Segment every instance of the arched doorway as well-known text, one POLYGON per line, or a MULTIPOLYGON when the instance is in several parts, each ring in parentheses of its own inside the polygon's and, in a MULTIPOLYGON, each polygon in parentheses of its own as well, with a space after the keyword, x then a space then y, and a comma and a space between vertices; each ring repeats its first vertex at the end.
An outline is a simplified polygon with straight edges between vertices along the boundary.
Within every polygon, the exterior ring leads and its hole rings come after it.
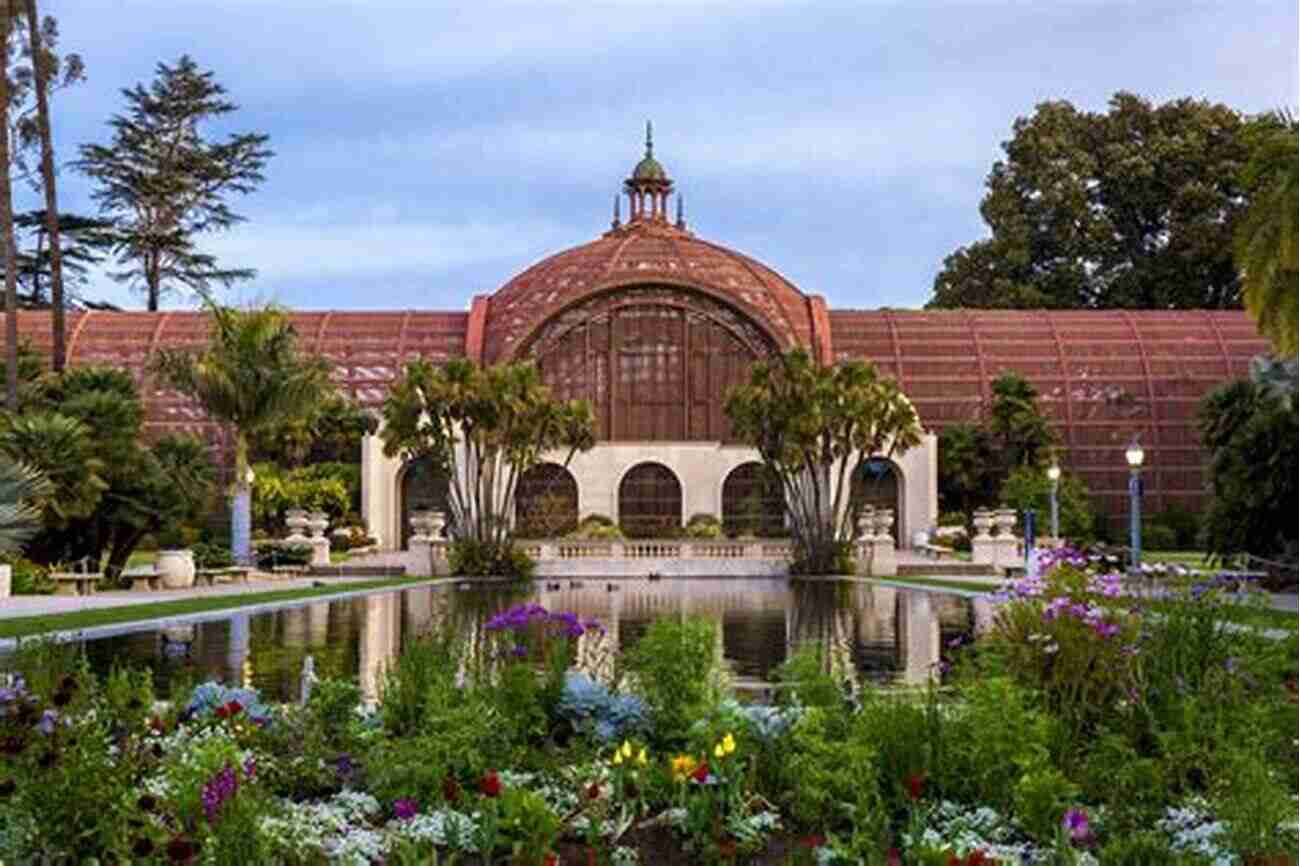
POLYGON ((671 470, 661 464, 648 462, 636 465, 625 474, 620 482, 618 495, 619 523, 624 533, 632 538, 663 537, 674 533, 682 527, 682 490, 679 480, 671 470))
POLYGON ((727 475, 722 488, 722 520, 724 532, 730 536, 750 535, 771 538, 785 533, 785 498, 779 478, 765 465, 756 461, 739 465, 727 475))
POLYGON ((850 504, 856 525, 857 515, 867 506, 892 509, 895 517, 890 532, 896 543, 902 533, 903 505, 901 497, 901 472, 893 462, 882 458, 870 458, 853 476, 850 497, 850 504))
POLYGON ((565 467, 552 463, 542 463, 528 469, 519 479, 515 499, 515 527, 518 535, 525 538, 554 538, 565 534, 576 528, 578 517, 578 487, 573 475, 565 467))
POLYGON ((423 457, 407 463, 402 472, 400 484, 400 511, 401 549, 407 549, 412 532, 410 517, 412 512, 423 510, 442 511, 448 523, 451 517, 448 505, 449 491, 449 480, 447 474, 434 464, 431 458, 423 457))

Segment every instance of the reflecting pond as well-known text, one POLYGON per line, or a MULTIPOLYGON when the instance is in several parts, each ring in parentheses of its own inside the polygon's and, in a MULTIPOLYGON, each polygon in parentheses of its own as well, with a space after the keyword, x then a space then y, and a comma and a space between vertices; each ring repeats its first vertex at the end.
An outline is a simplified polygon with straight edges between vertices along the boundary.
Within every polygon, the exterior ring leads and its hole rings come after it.
POLYGON ((854 582, 792 582, 786 579, 666 578, 659 580, 593 580, 538 583, 533 589, 509 591, 482 587, 461 588, 454 584, 376 593, 332 602, 318 602, 171 628, 143 630, 84 642, 93 667, 102 672, 119 663, 152 667, 160 694, 166 694, 170 682, 213 678, 255 686, 271 697, 290 700, 296 694, 303 657, 312 655, 320 675, 358 677, 366 696, 376 695, 381 671, 407 641, 429 631, 473 635, 490 615, 522 601, 536 601, 552 611, 572 611, 606 626, 608 648, 628 649, 657 617, 699 615, 719 622, 719 649, 740 688, 758 688, 799 643, 816 640, 830 647, 832 664, 851 667, 864 676, 882 682, 921 683, 934 672, 946 642, 981 630, 992 617, 989 601, 955 594, 883 587, 854 582))

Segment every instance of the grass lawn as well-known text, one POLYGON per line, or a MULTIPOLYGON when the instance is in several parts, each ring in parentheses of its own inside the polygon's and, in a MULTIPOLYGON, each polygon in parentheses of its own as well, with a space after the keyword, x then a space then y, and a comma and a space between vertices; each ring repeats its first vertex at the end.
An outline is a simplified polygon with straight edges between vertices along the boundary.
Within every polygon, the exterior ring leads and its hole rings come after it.
POLYGON ((0 619, 0 638, 28 637, 55 631, 74 631, 100 626, 117 625, 156 618, 240 608, 249 605, 299 600, 339 593, 419 584, 429 581, 429 577, 403 577, 377 580, 336 583, 321 587, 309 587, 232 595, 200 597, 173 601, 137 604, 64 613, 0 619))

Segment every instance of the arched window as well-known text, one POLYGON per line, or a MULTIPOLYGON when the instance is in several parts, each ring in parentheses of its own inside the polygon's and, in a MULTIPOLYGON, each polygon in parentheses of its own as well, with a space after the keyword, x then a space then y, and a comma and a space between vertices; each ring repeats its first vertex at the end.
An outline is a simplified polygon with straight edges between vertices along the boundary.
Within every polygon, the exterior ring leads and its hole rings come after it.
POLYGON ((563 313, 544 326, 526 350, 554 395, 563 399, 586 399, 592 404, 599 439, 622 441, 728 441, 732 436, 724 408, 728 391, 747 380, 752 362, 775 351, 769 338, 749 321, 710 297, 666 287, 645 286, 621 289, 598 296, 563 313))
POLYGON ((445 520, 449 523, 451 519, 448 503, 449 493, 449 479, 445 472, 435 466, 430 458, 424 457, 409 462, 403 470, 400 491, 401 537, 401 548, 408 548, 412 530, 409 517, 413 511, 430 510, 443 512, 445 520))
POLYGON ((898 469, 891 461, 879 458, 868 459, 853 477, 850 495, 850 504, 856 524, 857 515, 864 507, 869 506, 877 509, 886 508, 893 510, 895 517, 890 531, 896 541, 899 537, 902 518, 902 504, 900 496, 900 478, 898 469))
POLYGON ((642 463, 634 467, 625 474, 619 486, 619 523, 624 533, 631 537, 660 537, 675 533, 682 525, 682 490, 676 475, 665 466, 655 463, 642 463))
POLYGON ((732 470, 725 479, 722 490, 722 519, 724 531, 730 536, 747 535, 770 537, 784 534, 785 500, 779 479, 767 466, 758 462, 748 462, 732 470))
POLYGON ((526 538, 553 538, 563 535, 576 528, 578 516, 578 489, 576 480, 566 468, 554 463, 542 463, 529 468, 519 479, 515 499, 516 534, 526 538))

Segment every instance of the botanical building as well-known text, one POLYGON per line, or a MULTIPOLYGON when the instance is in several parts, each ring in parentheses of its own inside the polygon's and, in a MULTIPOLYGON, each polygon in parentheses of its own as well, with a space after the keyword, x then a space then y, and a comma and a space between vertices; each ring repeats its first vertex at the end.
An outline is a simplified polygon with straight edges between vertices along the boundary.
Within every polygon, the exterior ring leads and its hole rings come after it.
MULTIPOLYGON (((1083 477, 1102 511, 1123 512, 1128 477, 1122 450, 1136 433, 1146 447, 1148 507, 1196 506, 1203 495, 1202 455, 1195 425, 1196 403, 1213 386, 1247 373, 1249 359, 1268 348, 1245 313, 1232 311, 921 311, 834 309, 752 257, 697 237, 672 209, 673 183, 647 143, 646 153, 625 182, 626 220, 617 204, 610 229, 590 242, 552 255, 512 278, 493 294, 473 297, 467 311, 295 311, 292 319, 306 347, 332 360, 339 385, 368 405, 377 405, 407 359, 467 356, 484 364, 521 359, 535 360, 554 394, 592 401, 599 429, 599 445, 564 469, 549 463, 534 470, 521 484, 521 519, 543 494, 561 517, 600 513, 647 534, 664 525, 679 526, 695 513, 770 522, 780 509, 752 450, 731 441, 723 407, 728 389, 746 377, 752 361, 798 346, 824 363, 861 357, 898 380, 916 407, 930 435, 897 463, 868 465, 886 484, 871 486, 878 503, 896 508, 899 539, 932 525, 937 515, 936 437, 944 425, 975 419, 993 379, 1013 369, 1035 384, 1064 444, 1063 464, 1083 477)), ((160 347, 202 343, 208 326, 200 312, 91 312, 69 314, 69 363, 126 366, 142 376, 148 357, 160 347)), ((363 448, 364 517, 386 546, 400 546, 409 530, 408 510, 437 502, 440 481, 422 467, 388 460, 373 439, 363 448)), ((217 441, 221 434, 179 395, 145 386, 153 428, 187 428, 217 441)), ((49 314, 23 313, 19 328, 35 347, 49 351, 49 314)))

